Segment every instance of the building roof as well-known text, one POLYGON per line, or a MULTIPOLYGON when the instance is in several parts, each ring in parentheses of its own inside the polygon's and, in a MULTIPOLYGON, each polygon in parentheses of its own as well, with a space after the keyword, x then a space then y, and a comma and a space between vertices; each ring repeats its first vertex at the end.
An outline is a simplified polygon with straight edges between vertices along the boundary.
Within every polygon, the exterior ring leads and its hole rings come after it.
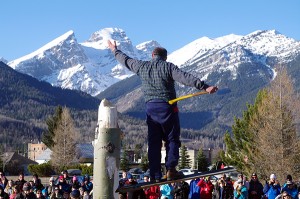
MULTIPOLYGON (((78 157, 80 162, 93 162, 94 156, 94 148, 92 144, 90 143, 83 143, 81 144, 77 144, 76 146, 76 150, 78 153, 77 157, 78 157)), ((46 162, 52 159, 51 158, 52 151, 48 148, 40 154, 36 159, 36 161, 41 162, 46 162)))
POLYGON ((25 157, 15 152, 5 152, 5 153, 1 155, 1 157, 2 161, 6 163, 7 164, 11 162, 18 162, 18 164, 23 165, 36 164, 38 163, 25 157))
POLYGON ((48 148, 42 152, 36 159, 38 161, 46 161, 46 162, 50 160, 51 160, 51 155, 52 151, 48 148))

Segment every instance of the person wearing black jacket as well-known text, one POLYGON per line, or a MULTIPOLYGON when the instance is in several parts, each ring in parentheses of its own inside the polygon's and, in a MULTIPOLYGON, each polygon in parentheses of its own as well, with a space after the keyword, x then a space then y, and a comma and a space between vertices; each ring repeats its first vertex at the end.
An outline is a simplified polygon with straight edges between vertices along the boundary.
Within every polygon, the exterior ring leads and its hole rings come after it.
POLYGON ((34 192, 31 191, 32 187, 31 186, 27 181, 25 184, 24 182, 23 188, 23 192, 22 192, 18 194, 17 194, 15 199, 36 199, 36 194, 35 196, 34 192))
POLYGON ((5 192, 3 187, 1 185, 0 187, 0 197, 3 199, 9 199, 9 195, 5 192))
POLYGON ((261 198, 263 195, 263 187, 262 183, 259 182, 258 178, 256 173, 253 173, 251 177, 251 179, 249 185, 248 195, 249 199, 261 199, 261 198))
POLYGON ((176 199, 188 199, 190 188, 189 184, 187 182, 183 181, 182 181, 178 183, 177 182, 174 188, 174 194, 176 199))
POLYGON ((20 171, 18 179, 15 181, 15 184, 19 186, 22 192, 23 186, 27 181, 24 179, 24 174, 25 173, 21 172, 20 171))

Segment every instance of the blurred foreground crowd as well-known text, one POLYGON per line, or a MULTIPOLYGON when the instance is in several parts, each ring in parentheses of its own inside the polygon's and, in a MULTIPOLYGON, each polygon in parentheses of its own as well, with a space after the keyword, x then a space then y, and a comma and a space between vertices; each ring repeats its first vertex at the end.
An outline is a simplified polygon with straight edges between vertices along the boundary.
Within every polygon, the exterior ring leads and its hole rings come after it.
MULTIPOLYGON (((258 178, 257 174, 253 173, 250 179, 242 174, 238 174, 238 178, 235 182, 229 177, 224 174, 214 182, 210 177, 194 179, 190 181, 184 181, 156 186, 135 191, 119 194, 119 199, 300 199, 300 186, 294 182, 291 175, 287 175, 285 182, 282 186, 277 179, 275 174, 271 174, 269 180, 262 183, 258 178)), ((122 177, 119 182, 119 187, 133 185, 138 183, 130 173, 123 172, 122 177)), ((148 176, 144 176, 144 182, 149 182, 150 180, 148 176)))
POLYGON ((88 175, 83 176, 81 180, 78 176, 69 177, 68 171, 63 171, 61 175, 56 178, 50 176, 49 183, 45 184, 42 184, 41 179, 35 173, 32 177, 32 180, 27 182, 24 178, 24 173, 19 173, 18 179, 14 180, 8 180, 6 176, 1 171, 0 174, 1 181, 0 184, 0 199, 72 199, 88 199, 92 198, 93 184, 90 179, 90 176, 88 175))

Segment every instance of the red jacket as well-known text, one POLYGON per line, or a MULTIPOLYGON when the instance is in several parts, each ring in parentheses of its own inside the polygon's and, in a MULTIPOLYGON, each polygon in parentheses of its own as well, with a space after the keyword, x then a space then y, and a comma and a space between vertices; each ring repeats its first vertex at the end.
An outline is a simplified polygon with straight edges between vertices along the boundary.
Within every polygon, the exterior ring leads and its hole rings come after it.
POLYGON ((146 195, 146 199, 159 199, 160 195, 160 190, 159 186, 151 186, 151 187, 144 189, 145 195, 146 195))
POLYGON ((202 179, 197 183, 197 186, 201 187, 200 188, 200 198, 203 199, 212 199, 212 194, 214 187, 214 186, 211 182, 210 180, 206 181, 203 179, 202 179))

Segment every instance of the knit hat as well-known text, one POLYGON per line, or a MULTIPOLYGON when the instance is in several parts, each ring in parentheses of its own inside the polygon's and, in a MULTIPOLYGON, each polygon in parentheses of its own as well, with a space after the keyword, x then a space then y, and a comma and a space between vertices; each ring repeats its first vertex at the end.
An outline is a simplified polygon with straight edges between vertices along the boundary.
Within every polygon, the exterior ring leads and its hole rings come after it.
POLYGON ((286 177, 286 180, 291 181, 292 181, 292 177, 289 173, 286 177))
POLYGON ((128 179, 132 179, 133 178, 132 174, 128 173, 127 176, 128 179))
POLYGON ((28 191, 32 188, 31 187, 29 183, 25 183, 23 186, 23 191, 28 191))
POLYGON ((276 178, 275 174, 271 174, 270 177, 270 179, 276 179, 276 178))

